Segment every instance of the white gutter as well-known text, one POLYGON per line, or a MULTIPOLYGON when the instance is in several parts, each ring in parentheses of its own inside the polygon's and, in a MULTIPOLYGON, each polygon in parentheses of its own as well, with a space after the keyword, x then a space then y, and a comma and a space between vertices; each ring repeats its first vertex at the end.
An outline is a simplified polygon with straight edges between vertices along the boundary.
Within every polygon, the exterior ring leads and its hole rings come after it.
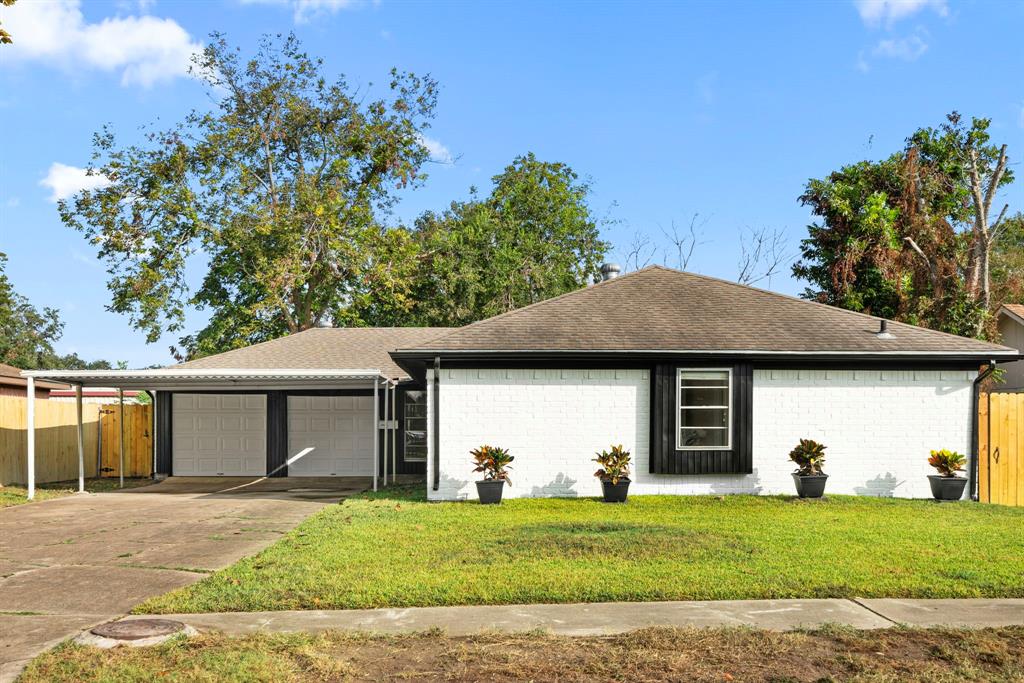
POLYGON ((22 377, 48 378, 59 377, 71 379, 194 379, 326 379, 330 378, 345 379, 357 379, 383 377, 380 369, 209 369, 160 368, 147 370, 27 370, 20 373, 22 377))

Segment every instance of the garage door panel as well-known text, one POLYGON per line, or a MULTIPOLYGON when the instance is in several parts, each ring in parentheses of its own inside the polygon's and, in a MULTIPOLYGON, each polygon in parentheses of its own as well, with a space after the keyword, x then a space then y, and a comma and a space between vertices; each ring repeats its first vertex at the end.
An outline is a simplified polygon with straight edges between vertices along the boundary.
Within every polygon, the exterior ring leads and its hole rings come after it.
POLYGON ((200 394, 174 394, 172 408, 172 467, 174 474, 183 476, 194 475, 256 476, 266 474, 266 397, 261 395, 200 394))
POLYGON ((302 397, 296 396, 288 398, 289 432, 289 459, 305 451, 304 455, 289 466, 289 476, 373 476, 372 435, 372 397, 322 396, 302 397), (365 429, 365 434, 360 433, 360 429, 365 429))

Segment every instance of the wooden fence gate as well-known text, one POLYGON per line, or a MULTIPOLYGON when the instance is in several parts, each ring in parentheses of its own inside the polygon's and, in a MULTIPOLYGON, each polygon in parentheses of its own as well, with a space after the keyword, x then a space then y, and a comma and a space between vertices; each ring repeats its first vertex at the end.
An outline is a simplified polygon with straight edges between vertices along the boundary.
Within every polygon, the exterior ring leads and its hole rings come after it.
MULTIPOLYGON (((37 399, 35 403, 36 479, 37 483, 74 480, 78 475, 77 418, 75 402, 37 399)), ((86 402, 83 406, 83 436, 85 477, 119 477, 120 416, 118 405, 100 405, 86 402)), ((22 397, 0 396, 0 485, 23 484, 27 481, 27 400, 22 397)), ((151 475, 153 447, 152 405, 125 404, 125 477, 147 477, 151 475)))
MULTIPOLYGON (((152 433, 152 405, 129 404, 124 406, 124 477, 149 477, 152 473, 153 442, 152 433)), ((101 406, 99 413, 100 429, 99 460, 99 477, 120 477, 120 441, 121 431, 120 410, 117 404, 101 406)))
POLYGON ((981 396, 979 403, 979 501, 1014 506, 1024 506, 1024 392, 1002 393, 997 392, 981 396))

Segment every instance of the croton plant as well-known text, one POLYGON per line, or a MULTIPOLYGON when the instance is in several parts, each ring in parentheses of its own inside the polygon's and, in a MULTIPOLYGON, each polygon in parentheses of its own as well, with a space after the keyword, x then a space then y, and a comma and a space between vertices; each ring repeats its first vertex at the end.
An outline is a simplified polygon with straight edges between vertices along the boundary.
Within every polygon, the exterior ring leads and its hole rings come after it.
POLYGON ((603 480, 609 480, 613 485, 618 484, 620 479, 628 479, 631 454, 621 444, 612 446, 610 451, 606 450, 596 453, 594 460, 602 467, 595 472, 595 476, 603 480))
POLYGON ((940 475, 944 477, 955 477, 958 471, 963 470, 966 463, 966 456, 957 452, 944 449, 931 451, 928 463, 937 470, 940 475))
POLYGON ((484 445, 471 451, 475 466, 474 472, 484 473, 484 481, 499 480, 511 483, 507 472, 509 465, 514 459, 506 448, 484 445))
POLYGON ((799 443, 789 454, 790 460, 796 463, 798 467, 796 474, 803 476, 821 475, 823 466, 825 459, 824 452, 827 446, 810 439, 800 439, 799 443))

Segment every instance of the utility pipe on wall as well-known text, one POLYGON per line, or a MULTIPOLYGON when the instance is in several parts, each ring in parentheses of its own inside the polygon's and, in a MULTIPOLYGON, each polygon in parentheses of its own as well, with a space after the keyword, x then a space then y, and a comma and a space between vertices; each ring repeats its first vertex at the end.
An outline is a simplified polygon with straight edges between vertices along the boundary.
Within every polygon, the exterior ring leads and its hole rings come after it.
POLYGON ((392 403, 391 412, 394 423, 392 435, 391 449, 392 463, 392 477, 393 481, 397 481, 397 466, 396 445, 399 432, 398 427, 397 404, 396 395, 397 397, 397 382, 392 382, 392 388, 391 399, 392 403))

